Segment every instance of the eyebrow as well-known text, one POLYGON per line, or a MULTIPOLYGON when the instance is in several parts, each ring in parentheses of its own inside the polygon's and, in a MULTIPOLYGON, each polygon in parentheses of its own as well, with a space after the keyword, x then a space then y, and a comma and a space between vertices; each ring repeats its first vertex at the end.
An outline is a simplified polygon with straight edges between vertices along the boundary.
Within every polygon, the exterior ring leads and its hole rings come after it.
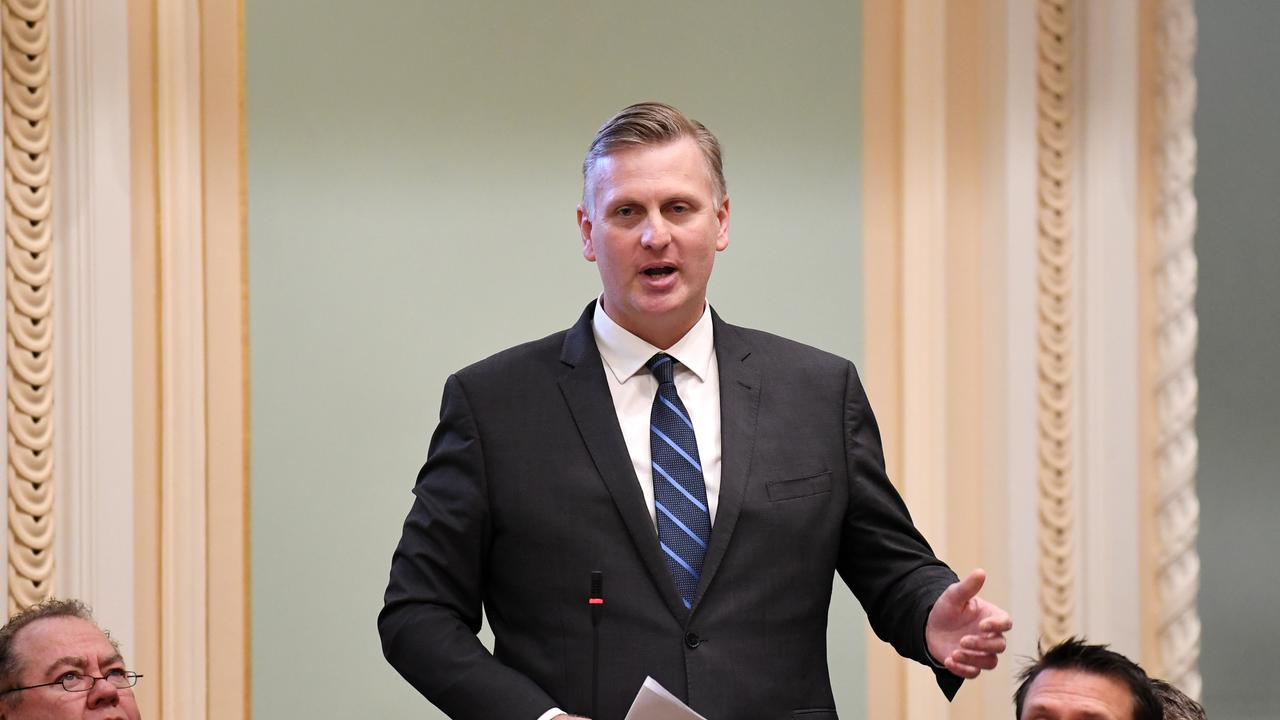
MULTIPOLYGON (((63 665, 68 665, 83 670, 87 667, 87 663, 83 657, 75 656, 64 656, 52 662, 45 671, 45 675, 51 672, 56 668, 63 665)), ((107 666, 118 663, 123 664, 122 656, 118 653, 113 653, 112 655, 99 661, 101 666, 107 666)))
MULTIPOLYGON (((1037 712, 1041 713, 1058 709, 1054 706, 1050 705, 1044 705, 1037 702, 1034 702, 1027 705, 1022 715, 1027 718, 1037 712)), ((1094 710, 1084 710, 1081 716, 1082 720, 1106 720, 1107 716, 1094 710)))
POLYGON ((64 656, 50 663, 45 672, 46 675, 51 672, 56 668, 63 665, 69 665, 83 670, 86 666, 84 658, 76 656, 64 656))

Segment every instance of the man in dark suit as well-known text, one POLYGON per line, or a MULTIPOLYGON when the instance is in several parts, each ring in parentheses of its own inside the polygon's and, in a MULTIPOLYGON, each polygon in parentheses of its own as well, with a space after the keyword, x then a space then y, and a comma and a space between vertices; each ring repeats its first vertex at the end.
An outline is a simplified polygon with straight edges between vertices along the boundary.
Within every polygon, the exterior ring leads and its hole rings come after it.
POLYGON ((392 566, 379 628, 386 658, 425 696, 452 717, 545 720, 570 712, 620 719, 647 674, 712 720, 836 717, 827 665, 826 624, 833 579, 837 572, 861 601, 876 632, 903 655, 932 666, 946 695, 953 696, 962 679, 994 667, 1010 623, 1007 613, 976 596, 985 576, 977 570, 962 582, 932 553, 885 474, 878 429, 853 365, 837 357, 778 337, 724 323, 705 302, 715 254, 728 246, 729 211, 717 141, 705 128, 669 106, 649 102, 624 109, 599 130, 584 164, 584 198, 577 212, 585 258, 598 264, 604 290, 570 330, 508 350, 454 374, 446 383, 440 418, 392 566), (477 641, 482 606, 496 637, 493 655, 477 641), (604 576, 603 606, 587 604, 593 570, 604 576))

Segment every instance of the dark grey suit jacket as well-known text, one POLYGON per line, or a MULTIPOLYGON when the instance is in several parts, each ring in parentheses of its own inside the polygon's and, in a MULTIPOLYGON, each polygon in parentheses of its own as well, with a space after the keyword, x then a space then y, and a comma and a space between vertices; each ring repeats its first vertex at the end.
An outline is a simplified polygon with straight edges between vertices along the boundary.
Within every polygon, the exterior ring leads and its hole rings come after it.
MULTIPOLYGON (((923 632, 929 608, 956 575, 934 556, 885 474, 878 428, 851 362, 769 334, 728 325, 713 313, 722 413, 722 485, 703 575, 691 612, 682 606, 667 568, 620 430, 592 330, 593 302, 572 329, 497 354, 448 378, 439 420, 392 565, 379 627, 386 659, 417 689, 452 718, 534 720, 553 705, 584 716, 590 709, 592 630, 587 601, 591 570, 604 571, 606 603, 600 628, 600 720, 620 720, 647 674, 711 720, 836 718, 827 664, 826 628, 834 575, 837 571, 863 605, 876 633, 907 657, 927 663, 923 632), (477 641, 482 605, 497 639, 493 656, 477 641)), ((960 679, 939 670, 939 683, 950 698, 960 679)), ((858 628, 848 628, 848 642, 861 642, 858 628)))

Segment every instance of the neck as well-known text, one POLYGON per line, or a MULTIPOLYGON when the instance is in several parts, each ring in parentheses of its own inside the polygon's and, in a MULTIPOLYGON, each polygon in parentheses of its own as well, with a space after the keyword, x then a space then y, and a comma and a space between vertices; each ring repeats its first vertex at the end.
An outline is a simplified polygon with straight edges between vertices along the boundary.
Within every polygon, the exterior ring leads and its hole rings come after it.
POLYGON ((646 316, 638 321, 629 318, 619 317, 619 313, 611 312, 611 307, 606 298, 602 298, 602 305, 605 312, 615 323, 630 333, 661 350, 668 350, 684 337, 696 325, 705 309, 705 300, 697 315, 691 318, 679 318, 664 316, 646 316))

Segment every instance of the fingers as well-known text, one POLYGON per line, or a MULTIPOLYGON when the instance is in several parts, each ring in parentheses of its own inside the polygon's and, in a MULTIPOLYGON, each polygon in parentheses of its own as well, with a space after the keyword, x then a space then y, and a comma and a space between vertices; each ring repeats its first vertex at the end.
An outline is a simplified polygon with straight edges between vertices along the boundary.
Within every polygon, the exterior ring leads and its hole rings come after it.
POLYGON ((1007 646, 1005 638, 1000 634, 985 634, 983 635, 965 635, 960 642, 960 646, 964 650, 981 653, 996 654, 1004 652, 1007 646))
POLYGON ((980 568, 974 570, 964 579, 948 587, 944 594, 951 594, 954 601, 961 605, 967 604, 972 599, 978 595, 986 580, 986 571, 980 568))
POLYGON ((996 634, 1008 632, 1012 629, 1012 620, 1008 612, 993 604, 979 598, 975 603, 980 607, 980 611, 983 616, 978 625, 979 631, 986 634, 996 634))
POLYGON ((982 671, 994 669, 998 664, 998 655, 992 653, 972 651, 963 649, 958 649, 945 659, 944 664, 947 670, 960 677, 968 679, 976 678, 982 671))
POLYGON ((950 656, 952 660, 961 665, 982 670, 990 670, 996 667, 998 663, 998 657, 996 654, 958 649, 950 656))
POLYGON ((1000 613, 983 619, 979 624, 979 629, 982 633, 989 634, 1000 634, 1008 632, 1012 629, 1012 621, 1010 616, 1006 613, 1002 611, 1000 613))
POLYGON ((976 678, 982 671, 978 668, 960 663, 951 657, 949 657, 943 662, 946 669, 953 674, 962 678, 969 679, 976 678))

